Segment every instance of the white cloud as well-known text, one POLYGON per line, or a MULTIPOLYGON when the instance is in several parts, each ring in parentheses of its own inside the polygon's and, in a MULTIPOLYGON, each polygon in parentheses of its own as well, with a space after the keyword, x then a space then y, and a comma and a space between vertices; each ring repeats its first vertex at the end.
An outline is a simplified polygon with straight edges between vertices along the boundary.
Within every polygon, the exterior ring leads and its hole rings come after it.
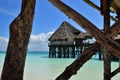
POLYGON ((31 35, 31 40, 36 41, 45 41, 46 39, 46 34, 44 33, 42 33, 38 35, 31 35))
POLYGON ((48 41, 49 37, 53 34, 53 32, 49 32, 47 33, 41 33, 37 35, 31 35, 30 40, 29 47, 28 47, 30 51, 48 51, 48 41))
MULTIPOLYGON (((50 32, 46 33, 41 33, 37 35, 33 35, 33 33, 30 38, 29 46, 28 47, 29 51, 48 51, 48 41, 49 37, 53 34, 53 32, 50 32)), ((2 37, 0 37, 0 51, 6 51, 7 46, 8 42, 8 38, 2 37)))
POLYGON ((2 37, 0 37, 0 51, 6 51, 8 42, 8 38, 2 37))

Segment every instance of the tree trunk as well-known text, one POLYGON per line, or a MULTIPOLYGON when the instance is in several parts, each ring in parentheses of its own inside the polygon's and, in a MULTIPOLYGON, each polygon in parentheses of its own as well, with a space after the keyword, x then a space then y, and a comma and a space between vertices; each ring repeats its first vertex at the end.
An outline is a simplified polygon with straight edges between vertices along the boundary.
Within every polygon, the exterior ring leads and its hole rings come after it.
POLYGON ((7 53, 6 55, 4 64, 2 73, 1 78, 1 80, 23 80, 23 76, 25 63, 26 57, 27 47, 29 42, 30 34, 32 29, 33 17, 34 19, 35 4, 36 0, 22 0, 22 7, 21 12, 17 18, 15 18, 15 19, 10 25, 10 37, 7 49, 7 53))

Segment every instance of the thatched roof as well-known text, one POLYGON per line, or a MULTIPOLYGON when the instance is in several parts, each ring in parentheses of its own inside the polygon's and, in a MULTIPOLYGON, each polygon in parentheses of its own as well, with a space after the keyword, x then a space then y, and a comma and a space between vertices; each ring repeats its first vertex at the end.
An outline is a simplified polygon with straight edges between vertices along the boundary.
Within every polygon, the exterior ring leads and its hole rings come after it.
POLYGON ((80 31, 74 27, 69 23, 65 21, 60 25, 60 26, 53 34, 49 39, 50 41, 54 40, 65 39, 73 38, 71 39, 76 38, 76 36, 82 31, 80 31))
POLYGON ((65 21, 60 25, 60 26, 53 34, 49 39, 49 41, 55 40, 59 40, 72 39, 76 38, 79 39, 86 39, 88 37, 93 37, 91 36, 86 32, 82 32, 77 29, 69 23, 65 21))
POLYGON ((81 32, 77 37, 77 38, 84 39, 87 37, 93 37, 91 35, 86 32, 81 32))

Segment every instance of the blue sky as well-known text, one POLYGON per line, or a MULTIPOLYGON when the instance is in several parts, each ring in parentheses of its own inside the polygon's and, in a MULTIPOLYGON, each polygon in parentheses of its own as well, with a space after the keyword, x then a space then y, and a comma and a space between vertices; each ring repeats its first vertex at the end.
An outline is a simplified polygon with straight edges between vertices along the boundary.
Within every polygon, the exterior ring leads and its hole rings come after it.
MULTIPOLYGON (((48 39, 52 34, 60 25, 63 21, 67 21, 68 22, 77 28, 82 31, 84 31, 81 27, 72 20, 70 19, 64 14, 56 8, 50 3, 49 4, 48 0, 37 0, 36 5, 35 15, 33 25, 33 27, 30 40, 29 46, 29 50, 34 51, 48 51, 48 39)), ((0 51, 5 51, 6 49, 9 38, 9 24, 14 20, 16 16, 20 13, 21 3, 22 0, 0 0, 0 33, 0 51)), ((69 5, 83 15, 97 26, 99 27, 97 28, 102 28, 103 24, 102 18, 99 12, 88 5, 81 0, 64 0, 62 1, 69 5)), ((92 1, 97 1, 94 3, 99 4, 99 1, 94 0, 92 1)))

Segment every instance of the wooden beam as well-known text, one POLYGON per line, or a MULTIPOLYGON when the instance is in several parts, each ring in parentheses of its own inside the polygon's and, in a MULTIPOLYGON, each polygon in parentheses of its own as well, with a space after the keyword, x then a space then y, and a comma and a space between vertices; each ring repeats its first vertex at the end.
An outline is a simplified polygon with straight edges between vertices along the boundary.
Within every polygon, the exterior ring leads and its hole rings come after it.
POLYGON ((118 9, 117 12, 117 17, 120 22, 120 9, 118 9))
POLYGON ((111 78, 116 75, 116 74, 120 72, 120 67, 119 67, 111 73, 111 78))
MULTIPOLYGON (((119 67, 111 73, 111 78, 115 76, 116 74, 120 72, 120 58, 119 60, 119 67)), ((120 21, 120 11, 119 13, 120 9, 118 9, 117 12, 118 21, 120 21)))
MULTIPOLYGON (((109 0, 101 0, 102 10, 103 11, 101 11, 104 17, 104 33, 108 32, 109 30, 110 32, 110 12, 109 7, 110 5, 109 0)), ((111 80, 111 62, 110 55, 111 55, 107 49, 107 47, 104 47, 104 80, 111 80)))
MULTIPOLYGON (((119 33, 120 31, 119 27, 120 25, 120 21, 118 21, 114 24, 113 24, 110 31, 107 31, 111 33, 111 37, 119 33)), ((108 36, 108 35, 107 34, 107 36, 108 36)))
MULTIPOLYGON (((94 4, 92 1, 88 0, 82 0, 92 7, 101 12, 102 16, 103 15, 102 10, 102 6, 101 4, 101 8, 94 4)), ((110 16, 110 19, 116 22, 117 20, 112 16, 110 16)), ((101 1, 103 0, 99 0, 101 1)))
POLYGON ((59 0, 48 0, 53 4, 59 9, 63 12, 69 17, 75 21, 77 23, 83 28, 90 34, 103 46, 107 47, 109 50, 110 52, 111 50, 112 54, 119 58, 120 58, 120 52, 119 54, 120 50, 120 45, 116 42, 108 37, 107 37, 102 33, 104 32, 102 32, 94 25, 88 20, 80 14, 65 4, 59 0))
POLYGON ((89 0, 82 0, 91 6, 92 7, 99 11, 102 10, 100 8, 91 1, 89 0))

